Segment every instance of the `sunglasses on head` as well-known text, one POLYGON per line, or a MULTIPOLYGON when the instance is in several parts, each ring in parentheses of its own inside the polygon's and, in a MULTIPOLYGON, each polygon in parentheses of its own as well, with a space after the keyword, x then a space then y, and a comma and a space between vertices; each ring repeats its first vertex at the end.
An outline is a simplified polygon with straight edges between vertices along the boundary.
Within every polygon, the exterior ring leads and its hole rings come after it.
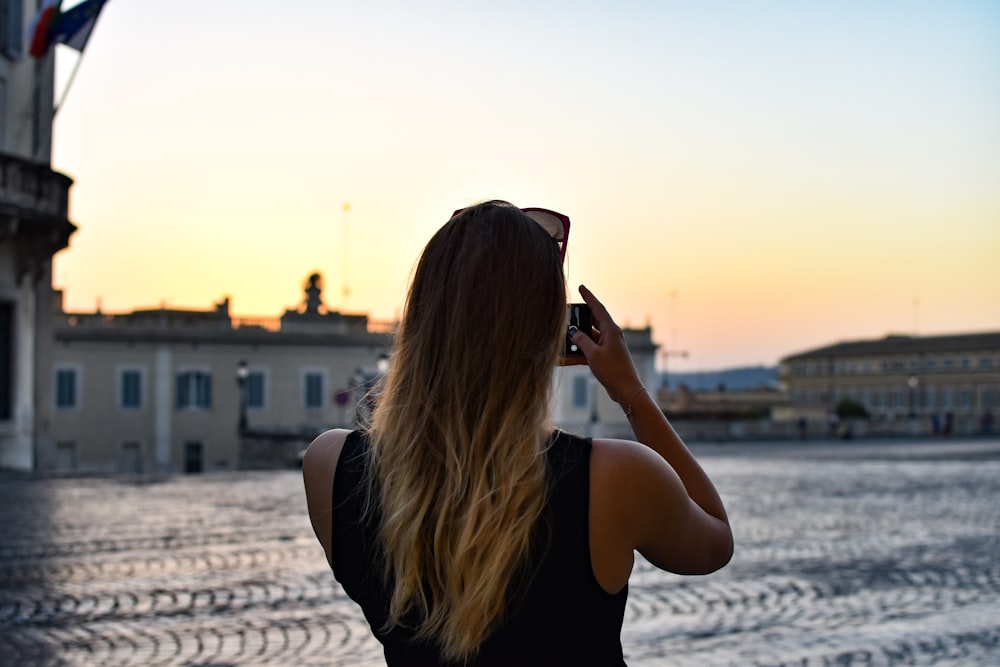
MULTIPOLYGON (((530 207, 518 209, 538 224, 558 243, 560 251, 560 259, 564 262, 570 227, 570 218, 562 214, 545 208, 530 207)), ((451 217, 455 217, 467 209, 463 208, 455 211, 451 217)))

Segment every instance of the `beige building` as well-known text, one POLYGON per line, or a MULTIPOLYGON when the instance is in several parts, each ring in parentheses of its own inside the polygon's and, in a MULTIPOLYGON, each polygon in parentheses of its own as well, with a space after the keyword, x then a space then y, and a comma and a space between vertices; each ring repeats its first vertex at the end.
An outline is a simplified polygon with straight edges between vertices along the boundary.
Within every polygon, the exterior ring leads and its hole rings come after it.
POLYGON ((392 335, 386 330, 377 331, 365 316, 328 312, 322 307, 316 276, 311 277, 302 308, 272 319, 239 320, 230 316, 228 298, 207 311, 165 309, 139 310, 123 314, 58 312, 50 375, 50 390, 39 406, 38 469, 137 473, 160 472, 195 472, 238 468, 243 466, 241 444, 249 435, 277 439, 297 433, 303 441, 327 428, 353 424, 358 385, 374 375, 377 363, 388 353, 392 335))
POLYGON ((1000 417, 1000 332, 935 336, 889 336, 883 339, 844 342, 788 356, 780 363, 780 379, 789 399, 789 409, 780 416, 786 419, 827 420, 841 401, 848 400, 862 404, 870 414, 872 427, 880 431, 960 433, 972 433, 995 430, 1000 417))
MULTIPOLYGON (((301 308, 274 319, 233 319, 226 299, 207 311, 167 309, 139 310, 122 314, 58 312, 50 377, 50 392, 40 408, 38 467, 43 470, 115 473, 192 472, 287 464, 310 439, 326 428, 355 425, 364 394, 385 367, 391 351, 391 325, 373 325, 365 317, 324 311, 314 275, 301 308)), ((627 437, 631 431, 619 405, 612 403, 585 366, 564 368, 556 372, 555 420, 558 426, 583 434, 627 437)), ((649 387, 656 388, 655 346, 648 329, 625 331, 637 365, 649 387)))
POLYGON ((35 0, 0 0, 0 468, 31 470, 35 461, 37 396, 47 393, 47 359, 52 338, 51 256, 66 246, 75 228, 68 219, 70 178, 50 169, 50 147, 53 110, 53 56, 37 60, 26 55, 25 36, 27 25, 37 8, 35 0))

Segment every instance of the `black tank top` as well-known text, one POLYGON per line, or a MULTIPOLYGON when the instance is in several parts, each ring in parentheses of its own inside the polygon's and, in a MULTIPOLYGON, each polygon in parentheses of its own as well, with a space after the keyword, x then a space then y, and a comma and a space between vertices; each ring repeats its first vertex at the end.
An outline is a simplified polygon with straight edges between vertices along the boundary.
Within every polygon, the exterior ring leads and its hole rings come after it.
MULTIPOLYGON (((603 590, 593 575, 589 545, 590 441, 557 431, 548 453, 549 500, 535 534, 533 555, 527 567, 513 579, 508 605, 502 624, 485 639, 470 667, 552 665, 624 665, 620 636, 628 587, 613 596, 603 590)), ((379 545, 377 510, 365 519, 362 511, 366 486, 367 437, 355 431, 347 437, 335 472, 333 496, 332 570, 348 595, 359 604, 377 639, 383 644, 386 661, 389 667, 445 665, 435 645, 415 641, 410 631, 399 626, 385 630, 391 589, 382 582, 383 555, 379 545)))

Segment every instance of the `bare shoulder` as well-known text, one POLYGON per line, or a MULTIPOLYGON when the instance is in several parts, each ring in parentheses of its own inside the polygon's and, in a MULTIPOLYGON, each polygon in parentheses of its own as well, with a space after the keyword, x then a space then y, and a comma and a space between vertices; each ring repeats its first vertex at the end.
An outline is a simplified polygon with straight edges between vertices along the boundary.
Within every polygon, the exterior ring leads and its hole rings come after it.
POLYGON ((302 465, 302 473, 309 516, 315 533, 329 560, 331 552, 332 529, 330 519, 332 515, 333 485, 335 470, 345 441, 351 431, 344 429, 332 429, 321 434, 310 444, 304 455, 302 465))
POLYGON ((651 506, 655 504, 661 507, 679 504, 683 499, 665 503, 650 500, 656 495, 649 490, 657 485, 655 478, 659 475, 669 476, 672 472, 663 459, 643 445, 628 440, 594 439, 591 450, 590 465, 590 503, 589 507, 591 564, 595 577, 605 591, 612 594, 617 593, 628 581, 634 562, 634 552, 642 542, 646 526, 638 518, 649 514, 651 506))
POLYGON ((702 574, 714 571, 726 563, 731 555, 731 534, 727 524, 708 514, 691 499, 680 477, 670 464, 654 450, 640 443, 625 440, 595 439, 592 450, 591 471, 592 500, 605 506, 598 511, 603 521, 612 523, 615 528, 606 531, 623 545, 637 550, 651 563, 662 569, 681 574, 702 574))
POLYGON ((351 431, 344 429, 331 429, 317 436, 309 445, 304 455, 303 462, 303 468, 325 468, 327 464, 331 463, 335 464, 346 440, 351 431))
POLYGON ((633 502, 641 504, 650 500, 649 494, 653 494, 661 500, 666 501, 672 499, 678 503, 689 500, 680 478, 667 462, 657 453, 643 444, 629 440, 597 438, 593 440, 591 471, 597 481, 612 486, 623 510, 629 511, 633 502))

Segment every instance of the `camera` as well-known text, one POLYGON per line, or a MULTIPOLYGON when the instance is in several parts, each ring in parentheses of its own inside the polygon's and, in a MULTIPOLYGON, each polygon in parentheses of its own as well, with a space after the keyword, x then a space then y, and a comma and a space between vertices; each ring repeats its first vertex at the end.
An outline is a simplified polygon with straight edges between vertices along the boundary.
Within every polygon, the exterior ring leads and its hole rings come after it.
POLYGON ((592 318, 590 309, 588 305, 584 303, 571 303, 567 305, 567 337, 565 347, 564 354, 569 355, 582 355, 583 351, 568 338, 568 333, 569 327, 574 326, 585 334, 590 336, 592 329, 592 318))

